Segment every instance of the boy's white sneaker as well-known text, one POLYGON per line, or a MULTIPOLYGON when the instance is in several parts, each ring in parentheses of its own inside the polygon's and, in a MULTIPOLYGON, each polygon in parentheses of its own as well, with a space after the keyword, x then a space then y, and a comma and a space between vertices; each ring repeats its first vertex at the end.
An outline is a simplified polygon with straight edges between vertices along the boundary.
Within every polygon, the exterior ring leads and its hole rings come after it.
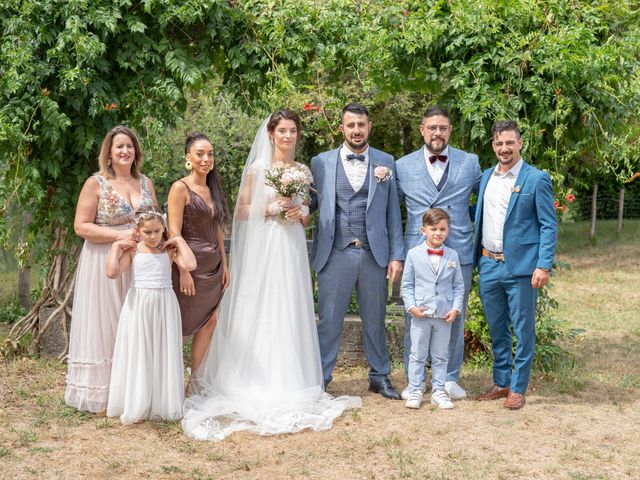
POLYGON ((467 398, 467 394, 465 390, 461 387, 454 381, 445 382, 445 391, 451 400, 461 400, 467 398))
MULTIPOLYGON (((410 384, 409 386, 408 384, 407 387, 406 387, 402 390, 401 395, 402 400, 408 400, 410 394, 411 388, 410 384)), ((422 393, 424 393, 426 386, 422 389, 422 393)))
POLYGON ((431 404, 437 406, 441 409, 451 409, 455 408, 455 406, 447 394, 444 390, 435 390, 431 395, 431 404))
POLYGON ((422 391, 418 389, 419 390, 414 390, 408 394, 408 397, 405 404, 406 408, 419 409, 422 402, 423 395, 422 391))

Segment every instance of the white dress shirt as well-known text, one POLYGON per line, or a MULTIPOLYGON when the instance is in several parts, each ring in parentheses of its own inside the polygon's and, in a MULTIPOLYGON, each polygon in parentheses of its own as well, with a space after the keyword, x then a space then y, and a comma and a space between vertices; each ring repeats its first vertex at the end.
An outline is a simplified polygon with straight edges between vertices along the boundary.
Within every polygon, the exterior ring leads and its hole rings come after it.
MULTIPOLYGON (((434 270, 437 274, 439 272, 440 264, 440 262, 442 258, 443 257, 439 255, 429 254, 428 255, 434 270)), ((440 248, 435 248, 431 250, 442 250, 442 247, 438 247, 440 248)), ((427 246, 428 250, 429 249, 431 248, 427 246)))
POLYGON ((369 147, 367 146, 366 150, 360 154, 365 156, 364 161, 356 160, 347 160, 347 155, 354 154, 344 143, 340 150, 340 156, 347 178, 356 193, 360 190, 364 183, 368 167, 369 159, 369 147))
MULTIPOLYGON (((436 186, 439 184, 445 171, 447 165, 448 159, 446 163, 438 160, 433 163, 430 162, 429 157, 436 154, 430 152, 426 145, 423 148, 425 162, 426 164, 427 170, 433 181, 436 186)), ((443 155, 448 157, 448 145, 441 153, 436 155, 443 155)))
POLYGON ((511 196, 515 187, 515 182, 524 162, 521 158, 511 169, 504 173, 500 173, 498 164, 495 168, 490 177, 485 188, 483 201, 482 236, 482 246, 486 249, 492 252, 503 253, 503 232, 506 215, 511 196))

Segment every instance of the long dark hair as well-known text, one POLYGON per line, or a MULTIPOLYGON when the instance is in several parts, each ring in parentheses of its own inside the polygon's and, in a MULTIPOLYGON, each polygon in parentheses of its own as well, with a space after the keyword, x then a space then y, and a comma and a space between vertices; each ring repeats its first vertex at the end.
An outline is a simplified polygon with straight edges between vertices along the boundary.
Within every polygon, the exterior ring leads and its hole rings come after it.
MULTIPOLYGON (((219 223, 224 224, 231 216, 226 199, 221 186, 222 181, 217 166, 217 161, 214 160, 213 165, 213 169, 206 175, 206 183, 210 192, 214 206, 216 215, 219 223)), ((185 141, 185 155, 188 153, 194 142, 201 140, 206 140, 211 144, 210 140, 204 133, 195 131, 188 134, 185 141)))

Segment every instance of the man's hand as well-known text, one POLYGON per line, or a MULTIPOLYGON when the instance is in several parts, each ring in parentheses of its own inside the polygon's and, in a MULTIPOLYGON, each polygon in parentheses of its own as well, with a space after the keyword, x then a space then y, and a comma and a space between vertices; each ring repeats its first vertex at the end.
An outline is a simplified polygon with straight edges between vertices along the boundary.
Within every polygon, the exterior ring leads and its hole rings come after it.
POLYGON ((394 282, 399 279, 403 269, 403 263, 397 260, 393 260, 389 262, 387 269, 387 273, 386 278, 394 282))
POLYGON ((532 275, 531 284, 533 288, 541 288, 545 286, 548 282, 550 277, 550 272, 536 267, 532 275))

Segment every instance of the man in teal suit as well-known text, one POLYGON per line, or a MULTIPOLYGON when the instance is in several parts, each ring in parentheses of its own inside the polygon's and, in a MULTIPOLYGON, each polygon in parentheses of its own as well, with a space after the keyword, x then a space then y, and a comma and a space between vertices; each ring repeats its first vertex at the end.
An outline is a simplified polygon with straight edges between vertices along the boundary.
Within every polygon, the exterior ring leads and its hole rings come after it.
POLYGON ((510 120, 496 122, 492 128, 492 146, 498 160, 497 165, 484 171, 480 183, 475 221, 474 262, 478 265, 480 276, 480 294, 491 335, 494 358, 493 371, 494 384, 489 391, 479 396, 477 400, 492 400, 506 397, 503 407, 515 410, 523 407, 535 350, 535 326, 537 290, 548 283, 553 264, 557 238, 557 224, 551 180, 548 174, 526 163, 519 154, 523 143, 517 123, 510 120), (516 338, 515 357, 512 353, 512 340, 511 325, 516 338))
MULTIPOLYGON (((425 110, 419 127, 424 141, 424 147, 403 157, 396 162, 396 183, 401 202, 405 201, 407 218, 404 240, 407 251, 423 242, 425 238, 419 230, 422 225, 422 217, 425 211, 435 207, 444 209, 451 219, 450 232, 445 244, 457 251, 465 284, 465 293, 461 313, 452 325, 448 354, 447 376, 445 386, 445 390, 452 400, 456 400, 466 398, 466 392, 458 383, 464 352, 464 321, 471 284, 473 265, 472 221, 469 212, 469 204, 472 193, 477 193, 481 172, 477 155, 453 147, 448 144, 452 129, 448 112, 441 107, 431 106, 425 110)), ((408 357, 411 350, 410 327, 411 318, 408 314, 405 319, 404 351, 405 371, 407 371, 408 357)), ((409 395, 406 388, 402 395, 409 395)))

